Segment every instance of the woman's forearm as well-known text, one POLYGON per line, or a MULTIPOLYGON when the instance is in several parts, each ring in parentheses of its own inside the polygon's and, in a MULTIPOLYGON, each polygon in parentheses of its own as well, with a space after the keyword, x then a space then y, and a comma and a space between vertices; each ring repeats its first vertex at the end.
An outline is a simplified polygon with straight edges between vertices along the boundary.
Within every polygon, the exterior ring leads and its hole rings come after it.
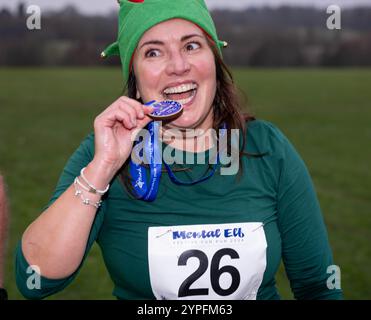
MULTIPOLYGON (((64 278, 72 274, 79 266, 83 258, 91 228, 96 214, 97 208, 91 205, 85 205, 80 197, 75 195, 75 188, 73 183, 60 197, 29 226, 25 232, 22 239, 22 251, 28 263, 38 267, 42 276, 52 279, 59 279, 64 278)), ((100 189, 105 187, 114 175, 104 166, 92 162, 87 167, 85 171, 85 175, 93 185, 100 189)), ((101 196, 97 194, 89 193, 85 191, 84 196, 89 198, 92 204, 99 201, 101 196)))

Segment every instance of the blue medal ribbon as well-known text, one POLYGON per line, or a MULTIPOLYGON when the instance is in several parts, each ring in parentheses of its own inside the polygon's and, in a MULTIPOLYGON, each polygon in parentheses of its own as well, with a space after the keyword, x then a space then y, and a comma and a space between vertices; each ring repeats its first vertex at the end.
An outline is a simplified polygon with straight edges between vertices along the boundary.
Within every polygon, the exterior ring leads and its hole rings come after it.
POLYGON ((148 189, 146 169, 144 165, 135 163, 131 158, 129 167, 131 176, 133 180, 133 185, 134 191, 138 199, 146 201, 151 201, 155 200, 158 190, 161 174, 162 165, 161 160, 161 153, 159 148, 158 139, 157 140, 158 135, 159 123, 157 122, 152 122, 148 124, 149 135, 148 133, 144 139, 144 159, 148 161, 150 170, 150 175, 149 187, 148 189))

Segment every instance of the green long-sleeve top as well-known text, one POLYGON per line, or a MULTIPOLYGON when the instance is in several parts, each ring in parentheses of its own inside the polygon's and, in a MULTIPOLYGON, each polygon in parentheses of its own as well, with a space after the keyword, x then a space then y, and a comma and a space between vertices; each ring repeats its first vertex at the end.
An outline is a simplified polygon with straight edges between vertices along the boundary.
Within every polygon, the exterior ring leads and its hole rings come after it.
MULTIPOLYGON (((332 255, 321 211, 311 179, 305 164, 292 145, 280 130, 269 122, 257 120, 248 123, 246 152, 266 155, 259 157, 242 157, 243 173, 239 179, 234 175, 221 175, 219 170, 208 180, 192 186, 175 185, 166 173, 162 175, 157 198, 154 202, 135 200, 125 191, 118 177, 114 179, 101 207, 97 212, 89 237, 84 260, 95 240, 100 246, 107 269, 114 284, 113 295, 120 299, 280 299, 275 284, 275 276, 282 258, 295 298, 300 299, 342 299, 342 291, 328 286, 328 267, 333 265, 332 255)), ((66 278, 57 280, 41 277, 41 289, 28 289, 27 284, 29 263, 25 260, 20 243, 16 252, 16 276, 18 288, 26 298, 39 299, 53 294, 65 288, 75 277, 78 271, 66 278)), ((61 175, 50 205, 70 186, 83 168, 94 158, 94 135, 90 134, 82 143, 69 160, 61 175)), ((176 172, 176 176, 186 179, 196 179, 204 174, 207 164, 186 165, 191 171, 176 172)))

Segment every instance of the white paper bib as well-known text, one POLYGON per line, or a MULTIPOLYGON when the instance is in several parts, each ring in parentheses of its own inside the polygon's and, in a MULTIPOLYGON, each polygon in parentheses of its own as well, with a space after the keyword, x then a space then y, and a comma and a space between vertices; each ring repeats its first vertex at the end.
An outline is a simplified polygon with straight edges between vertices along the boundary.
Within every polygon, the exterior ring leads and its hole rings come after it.
POLYGON ((233 299, 238 300, 255 299, 263 278, 266 267, 266 252, 267 244, 262 222, 240 223, 155 227, 149 227, 148 232, 148 254, 150 278, 153 293, 157 299, 179 299, 202 300, 233 299))

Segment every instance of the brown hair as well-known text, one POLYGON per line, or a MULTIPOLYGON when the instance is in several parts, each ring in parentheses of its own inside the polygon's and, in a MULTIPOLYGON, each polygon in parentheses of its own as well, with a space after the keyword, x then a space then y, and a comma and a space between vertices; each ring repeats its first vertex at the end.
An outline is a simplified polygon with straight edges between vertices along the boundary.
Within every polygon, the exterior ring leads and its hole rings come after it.
MULTIPOLYGON (((217 131, 225 123, 228 129, 239 129, 242 134, 242 141, 239 153, 240 171, 239 169, 238 177, 242 176, 242 167, 241 158, 242 156, 259 157, 263 155, 257 154, 250 154, 245 152, 247 123, 250 121, 255 120, 255 117, 248 113, 243 113, 242 106, 232 74, 227 66, 222 59, 213 41, 208 37, 206 37, 209 45, 214 55, 216 68, 216 79, 217 85, 215 97, 213 103, 213 129, 217 131)), ((119 172, 121 181, 129 193, 135 197, 128 168, 130 158, 127 160, 119 172)), ((129 76, 127 84, 124 91, 127 95, 129 97, 143 103, 140 99, 136 99, 136 94, 137 90, 136 83, 136 79, 133 70, 131 70, 129 76)), ((227 140, 230 145, 230 139, 227 140)), ((231 149, 229 144, 228 146, 229 150, 231 149)), ((181 169, 182 170, 186 170, 189 168, 181 169)))

